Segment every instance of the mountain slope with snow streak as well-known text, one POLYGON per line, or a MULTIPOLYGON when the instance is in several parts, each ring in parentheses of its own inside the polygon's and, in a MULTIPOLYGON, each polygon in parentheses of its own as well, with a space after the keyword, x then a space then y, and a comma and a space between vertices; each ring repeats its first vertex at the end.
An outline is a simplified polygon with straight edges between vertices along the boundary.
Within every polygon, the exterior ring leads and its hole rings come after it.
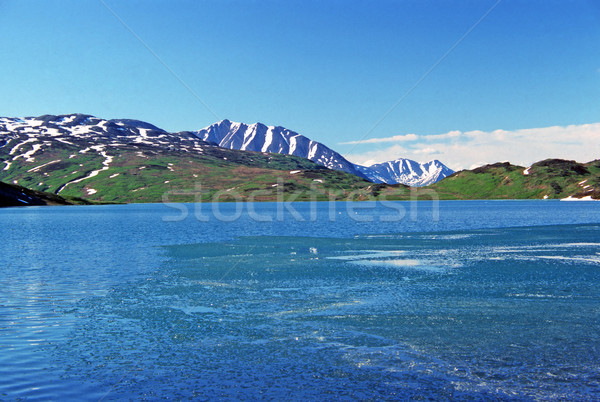
MULTIPOLYGON (((123 150, 143 152, 143 150, 160 151, 179 151, 202 153, 204 147, 207 143, 188 133, 171 134, 149 123, 127 119, 107 120, 84 114, 46 115, 36 117, 12 118, 0 117, 0 160, 3 164, 0 169, 3 175, 18 174, 17 162, 22 161, 27 163, 23 168, 31 164, 28 173, 36 172, 50 164, 60 168, 75 161, 80 160, 76 168, 62 176, 63 182, 57 187, 52 185, 44 186, 45 180, 35 183, 39 190, 60 193, 70 185, 86 181, 104 171, 109 170, 115 156, 123 150), (47 162, 47 155, 52 155, 56 158, 47 162), (37 164, 40 156, 44 159, 45 163, 37 164), (95 159, 94 164, 90 164, 90 159, 95 159), (99 164, 96 157, 101 158, 99 164)), ((50 178, 49 182, 54 182, 57 178, 50 178)))
POLYGON ((234 122, 226 119, 194 132, 198 137, 205 141, 213 142, 224 148, 293 155, 308 159, 320 165, 330 169, 343 171, 362 177, 366 177, 355 165, 347 160, 341 155, 324 145, 283 127, 277 126, 267 126, 261 123, 247 124, 234 122))

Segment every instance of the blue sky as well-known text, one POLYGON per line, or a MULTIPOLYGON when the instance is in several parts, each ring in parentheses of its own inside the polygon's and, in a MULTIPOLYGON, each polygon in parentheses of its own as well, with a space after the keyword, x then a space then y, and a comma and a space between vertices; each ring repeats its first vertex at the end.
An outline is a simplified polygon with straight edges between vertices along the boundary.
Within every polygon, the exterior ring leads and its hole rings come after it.
POLYGON ((79 112, 106 118, 133 118, 148 121, 170 131, 200 129, 220 119, 285 126, 333 148, 357 162, 375 162, 402 157, 426 160, 437 158, 457 168, 504 159, 524 164, 546 157, 592 158, 590 147, 598 146, 600 114, 600 5, 597 1, 503 0, 419 1, 231 1, 40 0, 36 1, 0 1, 0 87, 0 116, 22 116, 79 112), (533 154, 524 154, 518 149, 535 145, 537 137, 555 146, 533 154), (480 149, 470 151, 467 134, 477 132, 480 149), (490 12, 459 44, 458 42, 486 13, 490 12), (566 135, 573 147, 566 149, 560 142, 566 135), (408 94, 406 94, 433 66, 437 66, 408 94), (410 141, 400 136, 415 134, 410 141), (361 143, 376 138, 389 140, 361 143), (455 44, 453 51, 437 64, 455 44), (401 98, 400 103, 381 120, 401 98))

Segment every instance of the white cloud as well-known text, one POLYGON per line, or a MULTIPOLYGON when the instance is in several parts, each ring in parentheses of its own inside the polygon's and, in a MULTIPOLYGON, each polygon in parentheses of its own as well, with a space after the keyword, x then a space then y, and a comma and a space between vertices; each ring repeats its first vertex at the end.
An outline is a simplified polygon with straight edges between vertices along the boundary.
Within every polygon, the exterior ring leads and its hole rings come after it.
POLYGON ((458 170, 505 160, 517 165, 528 166, 537 161, 549 158, 570 159, 585 162, 600 158, 600 123, 525 129, 510 131, 505 130, 460 132, 454 131, 439 135, 417 136, 419 140, 404 147, 394 145, 384 149, 352 154, 345 156, 354 163, 364 163, 368 161, 379 163, 400 158, 414 159, 421 162, 438 159, 453 169, 458 170))
POLYGON ((339 143, 339 144, 344 145, 364 144, 375 143, 399 142, 410 141, 418 140, 418 136, 415 134, 408 134, 404 135, 398 135, 390 137, 380 138, 373 138, 365 140, 352 141, 339 143))
POLYGON ((463 134, 461 131, 455 130, 444 134, 430 135, 422 137, 425 138, 430 141, 432 140, 453 139, 458 137, 462 135, 463 134))
POLYGON ((429 155, 438 154, 441 152, 431 147, 427 147, 427 148, 420 149, 412 151, 415 154, 427 154, 429 155))

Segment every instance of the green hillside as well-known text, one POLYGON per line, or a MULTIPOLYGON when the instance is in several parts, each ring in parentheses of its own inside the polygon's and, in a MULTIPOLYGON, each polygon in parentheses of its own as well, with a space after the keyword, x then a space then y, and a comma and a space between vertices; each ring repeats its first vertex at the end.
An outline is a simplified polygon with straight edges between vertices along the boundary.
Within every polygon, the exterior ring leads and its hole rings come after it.
POLYGON ((426 188, 417 192, 425 197, 425 191, 435 191, 440 199, 560 199, 572 196, 578 198, 589 196, 595 199, 600 199, 600 160, 583 164, 572 161, 556 159, 548 159, 534 164, 529 168, 503 163, 487 165, 471 170, 460 171, 426 188))
POLYGON ((348 173, 326 169, 310 161, 295 156, 223 149, 215 146, 207 146, 203 154, 194 154, 175 150, 163 151, 152 149, 122 147, 110 153, 112 159, 107 169, 102 171, 104 159, 98 152, 80 153, 80 147, 58 146, 37 155, 34 163, 21 159, 13 163, 9 171, 0 171, 0 181, 18 184, 33 190, 59 194, 68 199, 84 198, 92 202, 113 203, 158 202, 252 201, 311 200, 353 200, 386 199, 390 200, 433 199, 559 199, 571 196, 579 198, 589 196, 600 200, 600 160, 584 164, 565 160, 551 159, 537 162, 528 169, 507 163, 498 163, 458 172, 439 182, 425 188, 411 188, 401 185, 374 184, 348 173), (93 171, 98 171, 95 176, 89 177, 93 171))
MULTIPOLYGON (((119 203, 168 201, 173 202, 254 200, 259 201, 283 199, 304 200, 344 199, 350 196, 355 199, 367 199, 372 197, 372 183, 351 174, 327 169, 307 160, 295 156, 223 149, 215 146, 205 146, 202 154, 170 150, 163 151, 148 147, 123 147, 105 152, 111 157, 109 167, 102 171, 106 159, 97 152, 80 153, 81 147, 62 143, 37 154, 33 163, 21 158, 11 163, 10 170, 0 170, 0 180, 21 185, 34 190, 60 194, 64 197, 80 197, 96 202, 115 202, 119 203)), ((8 159, 8 155, 2 155, 8 148, 0 149, 0 161, 8 159)))

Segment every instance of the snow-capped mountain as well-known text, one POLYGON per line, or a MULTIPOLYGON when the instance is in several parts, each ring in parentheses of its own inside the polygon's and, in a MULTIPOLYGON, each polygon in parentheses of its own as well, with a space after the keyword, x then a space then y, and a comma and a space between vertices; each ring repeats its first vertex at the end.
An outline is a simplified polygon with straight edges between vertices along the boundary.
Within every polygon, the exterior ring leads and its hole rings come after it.
POLYGON ((36 172, 42 169, 57 169, 66 165, 65 158, 70 162, 82 160, 79 166, 85 170, 85 161, 95 156, 102 158, 102 165, 97 169, 89 171, 84 175, 77 170, 66 175, 74 177, 56 190, 56 195, 69 186, 96 176, 100 173, 113 167, 115 158, 126 149, 138 156, 145 158, 158 153, 172 153, 181 152, 202 154, 206 148, 217 147, 202 140, 188 132, 172 134, 146 122, 126 119, 106 120, 89 115, 73 114, 71 115, 49 115, 19 118, 0 117, 0 164, 0 173, 7 175, 24 168, 23 164, 34 164, 27 172, 36 172), (36 166, 38 156, 46 162, 36 166), (49 155, 51 160, 47 161, 49 155))
POLYGON ((396 160, 372 165, 367 167, 356 165, 357 168, 371 181, 378 183, 396 184, 400 183, 416 187, 426 186, 434 183, 454 173, 455 172, 439 161, 435 160, 422 164, 412 160, 400 158, 396 160))
POLYGON ((455 172, 436 160, 423 164, 407 159, 399 159, 367 167, 351 163, 341 155, 322 144, 283 127, 269 126, 259 123, 249 125, 223 120, 196 132, 199 138, 206 141, 213 142, 222 147, 231 149, 288 154, 299 156, 331 169, 345 171, 365 178, 376 183, 396 184, 400 183, 412 186, 425 186, 436 182, 455 172))
POLYGON ((341 155, 324 145, 283 127, 277 126, 267 126, 261 123, 248 124, 232 122, 226 119, 195 132, 197 136, 204 141, 213 142, 224 148, 262 152, 288 154, 306 158, 320 165, 331 169, 343 171, 362 177, 366 177, 355 165, 347 160, 341 155))
POLYGON ((8 170, 12 162, 20 158, 33 161, 36 155, 53 148, 53 144, 60 143, 81 148, 80 154, 92 152, 101 154, 108 149, 127 146, 140 147, 147 147, 165 150, 180 150, 188 152, 201 152, 206 143, 189 132, 177 133, 169 133, 151 124, 137 120, 125 119, 119 119, 107 120, 84 114, 74 114, 70 115, 46 115, 38 117, 13 118, 5 117, 0 117, 0 148, 10 147, 9 154, 10 158, 5 160, 3 170, 8 170))

